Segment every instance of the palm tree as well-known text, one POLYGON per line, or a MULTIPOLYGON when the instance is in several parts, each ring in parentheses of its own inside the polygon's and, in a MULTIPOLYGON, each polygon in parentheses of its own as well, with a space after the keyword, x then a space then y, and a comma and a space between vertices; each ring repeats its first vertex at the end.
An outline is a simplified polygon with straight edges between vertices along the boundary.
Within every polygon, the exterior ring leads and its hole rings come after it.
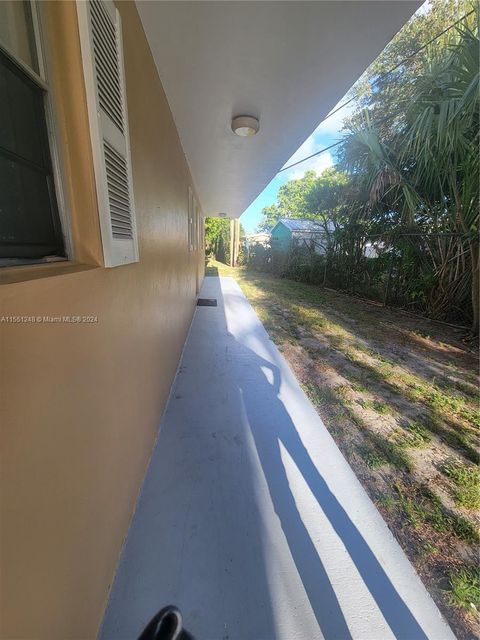
POLYGON ((361 125, 357 123, 345 140, 343 147, 343 165, 367 191, 370 214, 380 210, 387 214, 387 228, 423 232, 427 237, 427 249, 430 253, 436 280, 436 311, 460 303, 464 296, 465 287, 470 289, 474 333, 478 333, 479 313, 479 253, 478 236, 479 214, 479 107, 478 34, 465 26, 457 30, 455 41, 439 52, 434 50, 427 58, 426 67, 412 87, 404 117, 393 120, 387 136, 384 127, 377 127, 366 111, 361 125))
POLYGON ((479 73, 478 62, 479 40, 477 35, 468 28, 459 30, 459 42, 449 47, 447 56, 441 61, 433 61, 428 73, 419 79, 407 115, 409 126, 400 158, 401 165, 412 161, 410 172, 415 190, 419 199, 431 208, 440 205, 449 219, 450 226, 468 246, 471 274, 471 295, 473 315, 473 330, 478 333, 479 315, 479 248, 478 241, 479 219, 479 156, 478 152, 479 134, 479 73))

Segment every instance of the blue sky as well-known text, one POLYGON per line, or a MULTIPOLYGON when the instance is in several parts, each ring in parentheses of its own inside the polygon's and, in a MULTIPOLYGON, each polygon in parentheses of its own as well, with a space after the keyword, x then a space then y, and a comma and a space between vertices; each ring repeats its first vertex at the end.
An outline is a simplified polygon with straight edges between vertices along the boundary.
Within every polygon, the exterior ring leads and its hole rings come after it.
MULTIPOLYGON (((275 202, 279 188, 289 180, 301 178, 307 170, 315 170, 319 176, 326 168, 333 166, 335 159, 335 148, 330 152, 326 152, 307 161, 289 170, 278 174, 274 178, 242 215, 240 220, 247 233, 253 233, 262 218, 261 212, 264 207, 275 202)), ((335 142, 341 137, 340 132, 342 125, 342 121, 350 111, 349 107, 354 105, 349 105, 321 123, 285 164, 284 166, 291 164, 335 142)), ((343 97, 339 104, 345 101, 343 97)))
MULTIPOLYGON (((287 171, 277 174, 257 198, 243 213, 240 220, 247 233, 253 233, 262 218, 261 212, 264 207, 275 202, 279 188, 289 180, 301 178, 307 170, 315 170, 318 175, 335 163, 335 148, 330 152, 326 152, 287 171)), ((341 137, 340 133, 343 119, 350 113, 353 107, 352 103, 321 123, 285 164, 286 166, 321 149, 330 145, 335 142, 341 137)), ((431 2, 426 0, 416 13, 427 13, 431 8, 431 2)), ((345 102, 345 97, 339 101, 337 106, 345 102)))

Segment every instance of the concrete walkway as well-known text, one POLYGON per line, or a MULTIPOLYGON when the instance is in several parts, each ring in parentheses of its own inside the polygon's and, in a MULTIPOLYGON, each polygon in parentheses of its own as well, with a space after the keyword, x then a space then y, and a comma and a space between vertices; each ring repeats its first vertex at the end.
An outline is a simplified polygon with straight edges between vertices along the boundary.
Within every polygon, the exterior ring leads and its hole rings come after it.
POLYGON ((154 613, 166 604, 176 604, 182 611, 186 627, 199 640, 347 640, 352 638, 366 640, 441 640, 454 638, 410 564, 334 442, 233 278, 205 278, 201 297, 217 297, 218 307, 198 307, 149 469, 116 576, 100 636, 101 640, 134 640, 154 613))

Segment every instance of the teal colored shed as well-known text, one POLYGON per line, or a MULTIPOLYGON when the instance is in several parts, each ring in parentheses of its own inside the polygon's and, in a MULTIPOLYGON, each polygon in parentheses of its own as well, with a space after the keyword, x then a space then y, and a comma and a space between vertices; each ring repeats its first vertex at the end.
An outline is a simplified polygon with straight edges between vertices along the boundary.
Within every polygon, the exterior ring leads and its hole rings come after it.
POLYGON ((280 251, 288 251, 291 245, 292 239, 292 233, 290 228, 285 224, 281 221, 279 221, 272 230, 270 239, 271 245, 273 250, 280 251))
POLYGON ((316 242, 320 239, 324 237, 324 229, 319 223, 313 220, 306 219, 280 218, 271 231, 271 245, 273 250, 277 252, 286 252, 291 248, 292 243, 305 242, 310 245, 312 241, 316 242))

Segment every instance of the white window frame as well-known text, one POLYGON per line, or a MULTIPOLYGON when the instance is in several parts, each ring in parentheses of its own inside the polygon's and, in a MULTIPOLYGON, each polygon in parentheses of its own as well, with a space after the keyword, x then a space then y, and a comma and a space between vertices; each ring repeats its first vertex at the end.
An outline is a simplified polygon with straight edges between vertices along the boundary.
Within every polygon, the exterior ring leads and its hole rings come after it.
POLYGON ((199 226, 198 215, 199 211, 197 202, 195 198, 193 200, 193 234, 194 232, 193 239, 193 247, 194 251, 198 251, 199 241, 199 235, 198 237, 199 230, 199 226))
MULTIPOLYGON (((64 170, 64 162, 58 125, 58 115, 55 108, 56 93, 54 84, 50 84, 48 70, 51 65, 51 54, 45 34, 41 12, 42 8, 40 3, 33 0, 28 0, 31 11, 35 52, 39 69, 38 73, 16 55, 10 48, 0 41, 0 48, 33 82, 43 90, 44 109, 55 192, 57 209, 63 238, 66 260, 74 260, 70 210, 65 188, 66 180, 64 170)), ((35 260, 26 260, 19 258, 16 264, 24 262, 33 263, 41 263, 46 261, 42 258, 35 260)))
POLYGON ((205 245, 204 228, 205 230, 204 223, 204 218, 200 210, 199 212, 199 250, 203 252, 205 245))
POLYGON ((188 193, 187 238, 188 248, 189 252, 198 251, 201 246, 203 235, 201 210, 193 192, 192 186, 188 186, 188 193))
POLYGON ((192 188, 188 185, 188 198, 187 221, 187 241, 189 253, 194 251, 194 197, 192 188))

